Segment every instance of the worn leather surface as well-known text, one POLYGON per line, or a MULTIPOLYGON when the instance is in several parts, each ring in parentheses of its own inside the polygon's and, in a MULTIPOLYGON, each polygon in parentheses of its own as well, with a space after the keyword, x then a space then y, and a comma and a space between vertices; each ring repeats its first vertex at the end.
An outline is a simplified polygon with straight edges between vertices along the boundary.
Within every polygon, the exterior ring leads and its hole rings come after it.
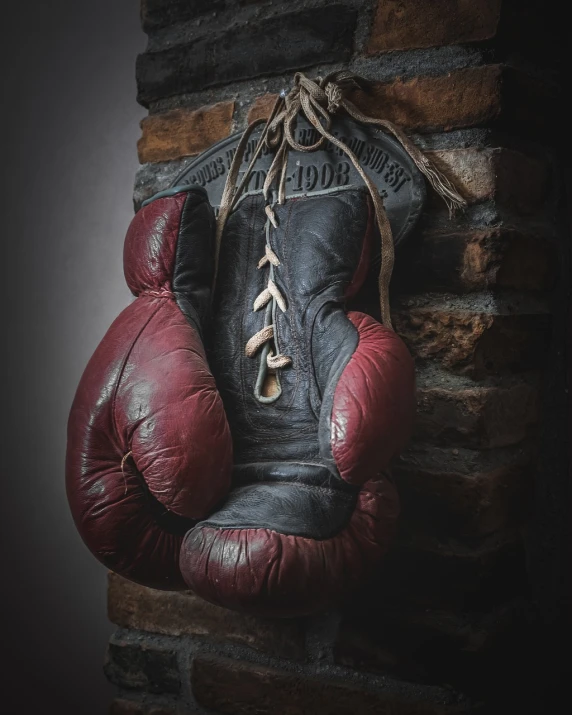
POLYGON ((232 493, 220 508, 189 531, 181 549, 181 570, 188 585, 202 597, 230 608, 268 615, 301 615, 325 607, 361 582, 388 547, 399 509, 395 488, 385 474, 390 461, 407 440, 414 412, 414 373, 412 360, 399 337, 366 315, 346 312, 346 299, 357 294, 369 268, 375 231, 369 197, 363 189, 353 189, 286 201, 275 209, 279 228, 269 230, 271 247, 280 261, 273 277, 288 306, 285 312, 274 310, 275 340, 277 351, 292 358, 292 366, 278 371, 282 393, 274 403, 262 404, 254 395, 260 359, 245 357, 245 342, 263 327, 263 311, 253 312, 252 305, 268 281, 267 268, 256 268, 265 251, 265 218, 262 196, 246 196, 229 218, 222 243, 220 268, 211 330, 207 338, 212 369, 222 396, 233 437, 235 460, 232 493))
POLYGON ((270 529, 284 534, 314 538, 317 532, 324 539, 330 538, 341 531, 347 524, 355 507, 357 493, 353 494, 330 488, 311 485, 299 481, 274 483, 263 482, 234 488, 221 509, 201 523, 201 527, 210 526, 222 529, 270 529))
POLYGON ((151 202, 136 215, 128 231, 124 253, 125 277, 136 300, 120 314, 100 343, 81 379, 69 417, 66 481, 69 502, 79 532, 90 550, 109 568, 133 580, 157 588, 184 588, 178 563, 182 535, 196 520, 206 517, 227 492, 231 476, 232 444, 224 409, 206 359, 200 333, 210 299, 214 229, 214 217, 205 193, 195 189, 151 202))
POLYGON ((387 465, 405 447, 411 431, 415 409, 414 376, 412 360, 403 342, 392 330, 385 327, 369 316, 356 312, 349 312, 348 318, 359 332, 359 343, 335 385, 331 412, 324 411, 323 438, 329 437, 334 461, 341 477, 350 484, 360 485, 376 477, 380 465, 387 465))
POLYGON ((205 599, 232 609, 272 617, 290 617, 311 614, 333 603, 368 578, 379 562, 392 538, 399 509, 396 489, 389 480, 382 478, 365 484, 359 492, 356 504, 345 527, 333 537, 321 540, 289 535, 270 528, 247 529, 239 528, 221 529, 206 525, 189 530, 181 550, 181 569, 190 586, 205 599))

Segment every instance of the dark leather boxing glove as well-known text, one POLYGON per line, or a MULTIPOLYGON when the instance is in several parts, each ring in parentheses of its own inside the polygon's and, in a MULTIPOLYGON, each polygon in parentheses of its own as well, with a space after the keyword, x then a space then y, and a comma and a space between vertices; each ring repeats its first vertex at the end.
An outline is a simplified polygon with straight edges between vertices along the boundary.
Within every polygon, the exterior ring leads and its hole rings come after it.
POLYGON ((357 293, 369 269, 372 240, 377 232, 368 191, 352 188, 319 196, 291 199, 274 208, 277 227, 265 216, 263 196, 245 196, 228 219, 222 241, 213 326, 211 363, 226 409, 234 442, 235 462, 232 491, 223 506, 189 531, 181 549, 181 571, 190 588, 206 599, 230 608, 271 616, 292 616, 310 613, 333 603, 367 577, 389 545, 398 513, 398 496, 385 470, 408 439, 415 408, 414 364, 399 336, 366 314, 346 311, 346 301, 357 293))
POLYGON ((225 413, 206 359, 201 337, 202 324, 208 310, 213 269, 214 215, 204 191, 193 188, 158 197, 138 212, 129 228, 124 249, 124 270, 128 286, 137 298, 113 323, 88 364, 78 388, 69 419, 66 476, 68 498, 76 525, 87 546, 107 567, 132 580, 156 588, 173 589, 184 588, 177 561, 183 535, 196 519, 204 518, 227 491, 231 476, 232 444, 225 413))

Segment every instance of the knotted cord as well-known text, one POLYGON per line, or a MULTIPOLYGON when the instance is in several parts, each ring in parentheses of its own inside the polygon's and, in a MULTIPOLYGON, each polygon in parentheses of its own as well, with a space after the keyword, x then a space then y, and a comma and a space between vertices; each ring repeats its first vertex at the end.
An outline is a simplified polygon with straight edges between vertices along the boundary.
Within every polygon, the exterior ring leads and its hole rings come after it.
MULTIPOLYGON (((312 152, 318 150, 328 141, 346 154, 370 192, 381 237, 381 265, 379 277, 380 306, 382 322, 391 329, 389 290, 394 260, 394 248, 392 232, 379 191, 360 165, 357 157, 345 143, 331 133, 332 116, 342 111, 358 122, 374 126, 392 135, 401 145, 438 194, 444 199, 450 214, 467 204, 452 184, 396 125, 386 120, 374 118, 363 114, 345 95, 352 88, 368 89, 368 81, 347 70, 341 70, 313 81, 300 72, 295 75, 293 87, 288 94, 279 95, 268 120, 259 119, 251 123, 244 133, 235 152, 224 189, 217 224, 215 259, 215 282, 223 230, 229 215, 247 185, 250 175, 264 145, 276 152, 263 185, 263 194, 266 200, 265 212, 273 226, 277 227, 276 217, 268 196, 277 181, 277 203, 284 204, 288 151, 312 152), (297 142, 294 135, 297 116, 303 116, 321 135, 313 145, 304 145, 297 142), (262 123, 266 124, 239 187, 235 186, 251 134, 262 123)), ((268 291, 273 292, 269 284, 268 291)))

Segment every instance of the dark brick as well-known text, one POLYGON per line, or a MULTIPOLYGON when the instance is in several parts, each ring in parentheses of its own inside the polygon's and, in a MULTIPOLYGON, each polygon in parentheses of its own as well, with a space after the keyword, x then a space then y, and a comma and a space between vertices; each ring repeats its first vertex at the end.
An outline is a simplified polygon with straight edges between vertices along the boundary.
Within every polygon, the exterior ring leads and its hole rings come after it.
POLYGON ((336 663, 353 669, 392 674, 403 677, 465 685, 467 681, 478 681, 488 670, 491 652, 496 652, 501 642, 516 628, 525 628, 523 602, 513 601, 498 607, 487 613, 430 609, 379 609, 377 618, 371 618, 371 610, 357 607, 353 604, 345 610, 334 645, 334 658, 336 663))
POLYGON ((519 152, 506 149, 500 149, 492 151, 492 159, 496 176, 496 187, 495 198, 500 205, 508 207, 513 211, 523 215, 530 214, 543 207, 547 197, 550 184, 550 175, 548 163, 519 152))
POLYGON ((542 313, 522 314, 483 312, 475 305, 475 309, 456 309, 452 304, 432 303, 423 296, 418 298, 404 299, 393 313, 396 330, 406 343, 415 358, 425 361, 430 360, 456 373, 477 379, 491 375, 521 372, 540 368, 549 342, 551 324, 550 316, 542 313))
POLYGON ((218 11, 224 8, 226 0, 141 0, 141 17, 143 29, 148 32, 179 22, 190 20, 212 12, 218 11))
POLYGON ((563 109, 566 105, 566 97, 558 84, 539 73, 525 71, 508 66, 503 73, 503 117, 502 126, 512 133, 529 136, 535 141, 541 140, 545 143, 557 147, 561 151, 558 139, 560 132, 564 127, 560 120, 564 115, 563 109))
POLYGON ((505 385, 473 386, 446 384, 440 386, 420 385, 417 392, 418 407, 414 429, 415 440, 428 442, 433 445, 470 448, 487 448, 504 447, 517 444, 530 436, 539 418, 539 397, 538 388, 534 382, 522 381, 505 385))
POLYGON ((105 674, 112 683, 130 689, 139 689, 154 693, 178 693, 181 685, 176 652, 169 648, 165 648, 152 642, 118 635, 112 637, 108 647, 105 668, 105 674))
POLYGON ((529 444, 522 448, 477 451, 450 447, 442 448, 421 444, 412 444, 394 465, 393 472, 398 484, 402 510, 401 519, 412 528, 421 528, 443 540, 454 538, 464 540, 478 538, 499 531, 520 526, 527 516, 530 502, 535 453, 529 444))
POLYGON ((175 180, 178 175, 191 163, 192 159, 188 157, 167 162, 149 163, 142 166, 138 170, 135 178, 134 197, 134 206, 137 211, 143 202, 158 192, 170 186, 175 180))
POLYGON ((395 50, 428 47, 485 40, 495 35, 500 16, 501 0, 439 0, 439 2, 427 2, 427 0, 379 0, 367 49, 370 54, 395 50))
POLYGON ((502 235, 506 238, 502 251, 503 255, 495 275, 496 285, 502 288, 509 288, 519 290, 527 290, 542 291, 553 289, 557 281, 559 257, 557 247, 554 241, 535 235, 526 235, 513 230, 502 235))
POLYGON ((485 290, 491 288, 524 291, 544 291, 553 287, 556 278, 557 254, 555 243, 536 235, 528 235, 513 229, 491 229, 460 232, 448 234, 424 234, 417 243, 415 252, 411 254, 412 262, 405 265, 398 265, 395 276, 395 283, 399 285, 400 292, 419 293, 435 291, 457 292, 461 293, 485 290))
POLYGON ((569 30, 566 18, 567 8, 562 5, 554 7, 555 12, 548 12, 545 4, 541 2, 523 2, 519 0, 504 0, 498 35, 501 44, 505 47, 518 52, 518 56, 533 62, 536 67, 548 68, 551 72, 554 67, 562 61, 567 48, 569 30))
POLYGON ((119 626, 174 636, 185 635, 204 637, 215 641, 238 643, 274 655, 298 660, 305 658, 305 636, 302 624, 298 621, 261 619, 236 613, 211 604, 190 593, 157 591, 130 582, 110 572, 108 590, 108 610, 110 620, 119 626))
POLYGON ((323 713, 330 715, 430 715, 467 712, 467 707, 454 692, 441 688, 394 682, 386 678, 383 691, 377 693, 364 687, 345 685, 335 681, 329 681, 265 667, 250 663, 240 663, 226 659, 201 657, 195 659, 192 666, 191 679, 193 693, 200 704, 222 714, 235 715, 274 715, 279 712, 295 715, 305 715, 323 713))
POLYGON ((351 54, 356 13, 340 4, 331 4, 325 13, 322 8, 310 9, 237 26, 231 30, 216 33, 158 52, 140 55, 137 62, 138 99, 145 107, 155 100, 249 78, 277 74, 307 67, 312 65, 346 60, 351 54))
POLYGON ((527 584, 526 560, 523 541, 519 530, 510 530, 493 534, 479 539, 463 540, 451 538, 441 541, 426 531, 414 529, 411 524, 400 523, 398 535, 379 572, 379 584, 372 584, 370 596, 379 608, 391 608, 401 610, 407 608, 431 608, 445 610, 487 611, 522 594, 527 584))

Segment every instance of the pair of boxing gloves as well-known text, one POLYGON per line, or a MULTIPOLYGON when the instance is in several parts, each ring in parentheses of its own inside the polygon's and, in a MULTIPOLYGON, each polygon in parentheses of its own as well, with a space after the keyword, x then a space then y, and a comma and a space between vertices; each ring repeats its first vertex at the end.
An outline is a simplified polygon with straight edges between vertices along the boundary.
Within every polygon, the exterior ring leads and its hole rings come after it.
POLYGON ((66 477, 68 498, 78 530, 92 553, 110 569, 133 581, 158 589, 190 589, 210 601, 226 607, 267 616, 293 616, 311 613, 334 603, 366 579, 389 546, 399 510, 397 492, 387 472, 390 461, 406 444, 415 412, 414 364, 399 336, 364 313, 347 311, 347 301, 357 296, 371 266, 376 227, 368 191, 349 187, 323 195, 289 199, 274 208, 274 221, 269 221, 262 195, 244 195, 228 219, 222 239, 215 292, 213 297, 215 218, 204 189, 185 187, 161 193, 138 211, 128 231, 123 255, 126 281, 135 298, 110 327, 83 374, 69 417, 66 477))

